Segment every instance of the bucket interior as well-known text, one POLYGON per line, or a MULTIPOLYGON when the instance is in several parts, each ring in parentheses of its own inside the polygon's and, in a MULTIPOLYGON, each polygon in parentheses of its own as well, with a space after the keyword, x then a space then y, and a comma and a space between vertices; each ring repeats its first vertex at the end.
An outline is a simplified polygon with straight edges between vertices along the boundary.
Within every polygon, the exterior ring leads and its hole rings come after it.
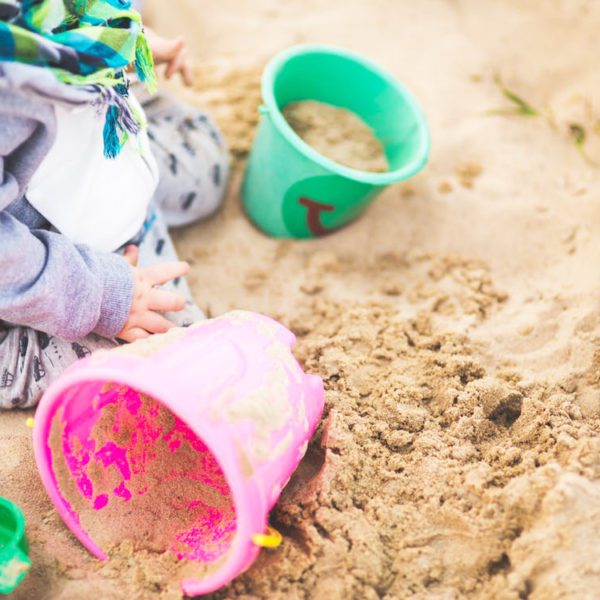
POLYGON ((392 79, 349 55, 332 52, 314 50, 291 56, 277 68, 274 74, 272 83, 275 102, 280 112, 288 103, 306 100, 314 100, 345 108, 355 113, 369 125, 383 145, 391 171, 402 169, 420 157, 427 145, 427 131, 422 115, 412 98, 392 79))
POLYGON ((205 567, 222 563, 231 548, 236 531, 236 513, 231 492, 223 472, 213 454, 188 426, 157 400, 125 385, 98 381, 75 385, 65 391, 57 404, 59 408, 53 417, 49 435, 53 475, 66 507, 95 544, 110 556, 125 541, 136 549, 158 554, 168 553, 181 560, 203 563, 205 567))

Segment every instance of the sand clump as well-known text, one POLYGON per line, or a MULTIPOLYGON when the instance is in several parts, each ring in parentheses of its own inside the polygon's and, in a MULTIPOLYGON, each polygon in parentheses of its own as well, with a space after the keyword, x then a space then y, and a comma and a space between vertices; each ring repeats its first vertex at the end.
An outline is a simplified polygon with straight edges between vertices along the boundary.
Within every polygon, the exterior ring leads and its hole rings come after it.
POLYGON ((287 104, 281 112, 296 134, 305 142, 324 156, 340 164, 360 171, 383 172, 388 171, 388 165, 382 145, 368 125, 351 111, 320 102, 309 100, 287 104))
MULTIPOLYGON (((474 161, 457 164, 456 171, 456 176, 461 186, 467 189, 473 189, 476 179, 481 176, 483 169, 482 165, 474 161)), ((452 190, 444 186, 441 193, 446 193, 452 190)))

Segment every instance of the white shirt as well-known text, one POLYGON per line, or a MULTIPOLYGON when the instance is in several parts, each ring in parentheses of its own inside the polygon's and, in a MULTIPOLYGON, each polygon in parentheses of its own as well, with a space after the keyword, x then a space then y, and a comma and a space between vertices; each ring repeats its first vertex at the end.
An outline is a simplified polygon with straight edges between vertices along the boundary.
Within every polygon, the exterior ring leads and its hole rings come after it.
MULTIPOLYGON (((104 155, 103 131, 106 113, 91 105, 72 107, 56 104, 57 134, 54 144, 30 181, 26 196, 30 203, 60 232, 76 243, 85 244, 98 251, 111 252, 119 248, 136 234, 144 223, 149 202, 158 184, 158 169, 150 148, 147 134, 144 130, 135 137, 131 135, 116 159, 107 159, 104 155)), ((143 114, 141 106, 130 96, 139 112, 143 114)))

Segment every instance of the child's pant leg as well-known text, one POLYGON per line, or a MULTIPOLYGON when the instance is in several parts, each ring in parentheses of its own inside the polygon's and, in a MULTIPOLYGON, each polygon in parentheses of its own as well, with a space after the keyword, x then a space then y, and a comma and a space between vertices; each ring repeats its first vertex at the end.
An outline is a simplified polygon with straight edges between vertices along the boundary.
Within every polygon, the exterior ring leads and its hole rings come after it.
POLYGON ((86 357, 96 350, 113 348, 116 342, 92 334, 76 342, 68 342, 27 327, 13 326, 0 322, 0 409, 27 408, 36 405, 47 388, 64 370, 78 359, 86 357))
POLYGON ((155 198, 169 228, 183 226, 204 218, 215 212, 223 201, 229 173, 229 156, 224 140, 217 127, 211 119, 199 109, 187 106, 165 96, 152 97, 144 106, 148 120, 148 131, 153 152, 159 166, 160 180, 155 198))

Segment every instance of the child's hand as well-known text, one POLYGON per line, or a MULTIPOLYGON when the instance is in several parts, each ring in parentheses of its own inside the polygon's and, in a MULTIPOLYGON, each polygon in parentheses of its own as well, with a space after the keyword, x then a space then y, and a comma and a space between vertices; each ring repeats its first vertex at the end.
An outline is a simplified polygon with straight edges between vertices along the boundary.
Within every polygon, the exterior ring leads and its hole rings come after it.
POLYGON ((181 311, 185 306, 185 298, 179 294, 171 291, 158 289, 153 286, 160 285, 184 275, 189 271, 189 265, 184 262, 174 262, 160 264, 145 268, 137 268, 138 252, 136 246, 128 246, 123 257, 130 263, 133 273, 134 280, 133 299, 127 322, 117 338, 129 342, 148 337, 156 333, 163 333, 175 326, 160 313, 181 311))
POLYGON ((182 36, 175 39, 168 39, 161 36, 146 26, 144 31, 156 65, 164 64, 168 65, 165 72, 166 79, 170 79, 175 74, 180 73, 186 86, 191 86, 193 83, 193 64, 187 51, 185 39, 182 36))

